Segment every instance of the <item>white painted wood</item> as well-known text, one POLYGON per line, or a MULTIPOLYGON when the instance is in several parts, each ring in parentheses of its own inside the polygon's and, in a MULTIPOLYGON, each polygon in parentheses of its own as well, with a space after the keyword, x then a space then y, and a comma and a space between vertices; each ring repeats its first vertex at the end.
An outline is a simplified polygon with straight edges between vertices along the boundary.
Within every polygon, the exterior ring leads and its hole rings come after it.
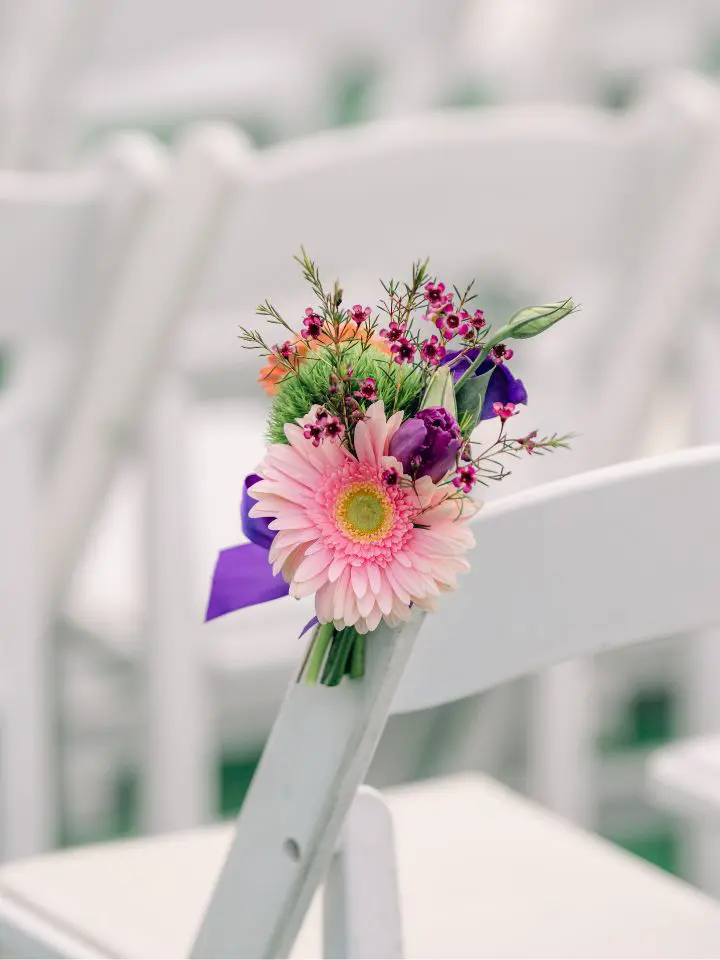
POLYGON ((16 900, 9 894, 2 894, 0 898, 0 948, 5 956, 26 957, 42 957, 51 960, 84 960, 98 957, 101 952, 96 944, 86 941, 69 931, 61 930, 58 925, 37 914, 33 907, 16 900))
MULTIPOLYGON (((87 160, 83 168, 92 179, 98 194, 96 216, 100 223, 90 250, 82 255, 83 271, 80 282, 74 282, 79 301, 72 324, 72 354, 70 358, 71 371, 48 413, 47 458, 52 463, 65 442, 68 430, 81 397, 86 374, 98 342, 104 333, 106 315, 138 235, 168 174, 169 158, 157 141, 145 134, 127 131, 109 140, 100 151, 87 160), (88 258, 93 268, 88 269, 88 258)), ((33 378, 32 387, 37 388, 33 378)))
POLYGON ((168 373, 156 388, 142 445, 147 468, 144 512, 147 620, 145 642, 146 646, 145 703, 147 709, 141 787, 143 828, 148 832, 188 828, 210 821, 217 804, 213 793, 215 760, 207 735, 211 727, 205 715, 211 703, 205 687, 209 679, 204 669, 203 636, 196 623, 192 601, 192 544, 180 544, 178 534, 188 530, 186 521, 189 511, 187 428, 189 405, 185 383, 168 373))
POLYGON ((289 690, 240 813, 237 833, 217 883, 190 956, 201 958, 226 957, 285 957, 295 939, 314 892, 328 869, 345 817, 366 772, 387 719, 388 710, 424 617, 418 613, 411 623, 396 631, 382 626, 367 639, 366 675, 360 683, 344 683, 335 688, 293 683, 289 690), (237 903, 242 903, 251 922, 244 924, 237 915, 237 903))
POLYGON ((104 5, 90 0, 57 0, 50 4, 37 0, 27 0, 7 10, 1 47, 3 59, 0 75, 0 165, 7 168, 54 168, 67 162, 73 143, 73 102, 77 100, 75 82, 83 66, 98 15, 104 5))
MULTIPOLYGON (((577 372, 574 389, 568 393, 591 442, 581 455, 582 466, 595 466, 638 455, 638 440, 647 428, 648 411, 666 391, 657 388, 678 365, 669 359, 676 349, 676 318, 702 299, 705 277, 717 242, 717 223, 720 216, 720 192, 712 172, 717 163, 720 96, 712 84, 699 77, 681 73, 662 78, 649 92, 643 105, 649 122, 660 122, 677 133, 678 164, 683 156, 690 159, 685 174, 678 177, 676 194, 658 202, 661 210, 667 211, 657 230, 646 237, 639 265, 629 262, 626 277, 617 294, 619 303, 624 303, 619 356, 597 379, 596 357, 607 349, 608 323, 588 326, 588 337, 573 364, 577 372), (658 277, 673 277, 667 289, 658 277), (651 331, 646 319, 653 316, 651 331)), ((531 794, 584 825, 590 825, 595 733, 592 664, 577 664, 533 678, 533 713, 528 727, 531 794)), ((695 443, 713 442, 717 437, 693 435, 687 439, 695 443)), ((696 378, 684 388, 689 395, 697 392, 696 378)), ((552 472, 565 470, 560 458, 553 460, 552 472)), ((683 398, 683 387, 674 384, 678 399, 683 398)))
MULTIPOLYGON (((394 824, 407 957, 418 958, 459 957, 557 957, 593 959, 599 957, 716 957, 720 943, 720 906, 676 878, 567 823, 484 775, 465 775, 412 784, 385 794, 394 824)), ((98 944, 97 957, 162 958, 173 960, 185 956, 211 887, 232 842, 233 825, 224 824, 177 834, 76 848, 34 861, 8 865, 0 871, 0 892, 30 906, 64 933, 81 930, 98 944)), ((322 957, 322 894, 318 892, 290 955, 297 960, 322 957)), ((0 929, 9 924, 0 899, 0 929)), ((233 905, 239 920, 244 914, 240 899, 233 905)))
POLYGON ((389 960, 404 957, 399 888, 392 816, 386 801, 380 793, 366 786, 360 786, 352 803, 336 853, 331 862, 324 885, 323 910, 323 956, 337 958, 385 958, 389 960))
POLYGON ((7 479, 18 486, 7 493, 6 506, 12 517, 14 536, 2 534, 0 569, 8 569, 7 590, 16 611, 26 606, 35 625, 24 643, 6 635, 2 671, 7 687, 7 726, 2 725, 3 748, 10 773, 2 775, 2 788, 10 792, 3 806, 7 820, 0 842, 4 855, 20 855, 47 849, 54 840, 55 732, 50 677, 56 674, 52 642, 54 624, 47 608, 43 545, 47 532, 37 521, 48 461, 62 444, 60 427, 81 362, 83 342, 92 338, 94 323, 100 325, 105 299, 161 176, 161 157, 148 137, 127 136, 109 145, 105 154, 74 172, 53 174, 3 171, 0 175, 0 321, 3 352, 7 367, 3 404, 12 396, 24 435, 18 441, 17 464, 8 465, 7 479), (23 550, 36 551, 31 564, 16 542, 24 528, 23 550))
MULTIPOLYGON (((548 107, 540 111, 494 109, 433 115, 334 131, 264 151, 245 185, 242 201, 232 210, 217 253, 204 276, 195 307, 198 317, 215 319, 210 336, 208 322, 189 325, 185 354, 189 372, 237 395, 237 364, 244 360, 235 343, 235 316, 253 313, 256 304, 270 295, 284 309, 298 309, 308 294, 292 256, 303 243, 328 280, 341 276, 348 298, 375 296, 379 277, 406 275, 415 256, 429 255, 434 270, 460 283, 477 276, 479 289, 503 287, 515 303, 559 296, 558 289, 571 291, 591 311, 599 316, 621 262, 633 262, 639 251, 630 230, 619 236, 615 225, 642 211, 645 226, 648 194, 669 185, 656 183, 669 137, 633 115, 626 118, 598 111, 548 107), (441 240, 445 209, 463 210, 452 238, 441 240), (333 238, 339 208, 352 229, 333 238), (394 212, 395 230, 377 232, 389 208, 394 212), (440 189, 444 203, 433 203, 440 189)), ((256 358, 248 355, 245 363, 255 370, 256 358)))
POLYGON ((474 521, 478 545, 470 558, 472 567, 455 593, 441 600, 438 615, 427 618, 392 711, 411 711, 451 701, 556 663, 642 640, 700 628, 717 621, 719 597, 715 588, 720 572, 720 552, 707 546, 720 541, 720 516, 712 510, 720 466, 720 447, 713 446, 611 467, 555 482, 485 506, 474 521), (492 564, 483 563, 483 548, 492 542, 492 564), (502 642, 482 643, 482 635, 508 638, 502 642), (482 605, 480 621, 477 612, 478 598, 493 598, 482 605))
MULTIPOLYGON (((720 158, 720 88, 699 78, 680 76, 668 91, 683 112, 687 139, 685 145, 691 160, 674 195, 667 198, 665 228, 655 233, 637 269, 623 295, 622 347, 613 363, 607 367, 592 401, 604 414, 594 435, 589 461, 593 466, 602 464, 611 452, 616 459, 632 456, 637 447, 638 425, 649 406, 677 345, 678 318, 686 316, 693 306, 701 311, 702 299, 720 234, 720 187, 716 175, 720 158), (672 283, 657 282, 663 276, 672 277, 672 283)), ((607 327, 595 331, 595 349, 602 350, 607 334, 607 327)), ((691 336, 695 336, 697 329, 693 323, 691 336)))
MULTIPOLYGON (((720 631, 716 628, 687 638, 687 669, 682 726, 684 733, 694 737, 720 736, 720 631)), ((720 361, 720 328, 715 311, 708 308, 708 312, 698 325, 693 352, 696 363, 692 368, 695 381, 692 397, 690 430, 696 443, 720 441, 720 400, 717 389, 717 372, 720 361)), ((720 898, 720 826, 709 821, 710 817, 696 817, 690 819, 687 840, 687 874, 700 888, 720 898)), ((677 762, 681 772, 683 762, 688 763, 690 786, 694 782, 692 761, 684 760, 683 748, 679 747, 679 756, 671 755, 677 762)), ((709 775, 711 768, 709 761, 706 766, 709 775)), ((710 749, 706 758, 710 761, 710 749)))
POLYGON ((16 403, 6 394, 0 404, 0 461, 3 465, 0 488, 0 661, 3 670, 0 688, 0 855, 5 859, 28 856, 51 848, 55 840, 57 800, 53 766, 56 734, 51 709, 52 658, 43 599, 42 558, 37 525, 37 503, 40 481, 40 452, 37 432, 21 403, 16 403))
POLYGON ((720 737, 716 734, 702 737, 683 739, 656 750, 648 761, 647 770, 648 795, 659 805, 700 823, 714 832, 720 829, 720 737))
MULTIPOLYGON (((343 821, 376 746, 398 681, 401 685, 393 709, 411 711, 462 697, 556 662, 667 633, 688 632, 720 620, 720 552, 706 548, 720 539, 720 519, 710 512, 720 476, 720 447, 710 447, 603 470, 509 498, 482 511, 474 521, 479 544, 493 543, 493 564, 479 563, 437 615, 415 623, 396 634, 382 629, 370 638, 366 680, 332 689, 294 684, 289 691, 241 815, 192 953, 197 956, 287 956, 314 892, 332 859, 343 821)), ((513 805, 504 791, 505 802, 482 813, 474 796, 456 842, 445 832, 454 826, 453 808, 439 805, 434 825, 425 812, 415 833, 411 871, 417 887, 427 891, 409 925, 420 922, 424 940, 418 953, 408 940, 410 955, 420 955, 441 936, 466 944, 456 955, 493 955, 519 931, 533 936, 552 904, 561 905, 561 920, 545 941, 550 956, 560 941, 566 945, 559 955, 590 956, 602 940, 604 955, 705 954, 720 936, 718 907, 644 865, 628 867, 626 886, 611 864, 621 854, 599 854, 592 866, 594 843, 564 826, 550 833, 543 852, 535 846, 527 861, 514 859, 527 850, 519 821, 499 831, 499 809, 513 805), (489 938, 490 899, 478 921, 478 894, 453 872, 456 861, 441 857, 442 851, 467 852, 473 869, 485 863, 484 852, 491 836, 500 844, 485 890, 502 893, 502 920, 489 938), (451 895, 446 907, 471 890, 471 917, 439 933, 438 888, 451 895), (643 902, 642 924, 636 930, 627 914, 643 902), (532 924, 507 922, 521 911, 536 916, 532 924), (575 838, 590 860, 569 857, 575 838), (558 929, 572 936, 558 941, 558 929), (580 881, 592 877, 592 890, 580 881)), ((15 876, 32 900, 34 870, 45 877, 41 900, 60 926, 68 909, 78 924, 78 898, 56 881, 65 861, 62 855, 2 872, 0 879, 15 876)), ((79 925, 92 927, 94 940, 104 944, 131 939, 124 897, 112 890, 109 907, 100 898, 79 925), (116 901, 124 920, 111 923, 116 901), (113 928, 104 933, 98 917, 113 928)), ((145 845, 129 845, 124 873, 117 859, 108 876, 137 882, 145 845)), ((101 850, 69 855, 69 862, 84 863, 83 883, 105 859, 101 850)), ((166 855, 172 854, 171 874, 179 882, 178 840, 164 838, 166 855)), ((427 797, 437 790, 451 804, 454 788, 426 786, 427 797)), ((228 850, 224 846, 213 854, 212 876, 228 850)), ((144 896, 137 892, 144 909, 154 915, 144 896)), ((407 856, 398 842, 400 863, 407 856)))
POLYGON ((593 659, 566 661, 540 674, 532 685, 530 721, 528 727, 527 789, 530 796, 549 809, 586 828, 592 828, 597 821, 594 800, 596 796, 594 742, 598 726, 593 659))
POLYGON ((72 562, 83 545, 114 468, 127 449, 139 413, 152 390, 152 384, 168 352, 178 316, 183 309, 231 190, 245 161, 242 142, 230 128, 214 124, 193 130, 186 137, 153 215, 144 225, 114 300, 109 307, 104 333, 97 345, 61 452, 52 469, 44 507, 43 527, 48 533, 47 554, 49 597, 55 608, 61 603, 73 569, 72 562))
POLYGON ((469 65, 479 84, 501 102, 599 102, 619 93, 633 98, 637 87, 649 76, 680 67, 706 70, 710 39, 718 30, 718 9, 712 0, 568 0, 551 0, 539 6, 530 0, 478 0, 473 35, 473 55, 469 65))

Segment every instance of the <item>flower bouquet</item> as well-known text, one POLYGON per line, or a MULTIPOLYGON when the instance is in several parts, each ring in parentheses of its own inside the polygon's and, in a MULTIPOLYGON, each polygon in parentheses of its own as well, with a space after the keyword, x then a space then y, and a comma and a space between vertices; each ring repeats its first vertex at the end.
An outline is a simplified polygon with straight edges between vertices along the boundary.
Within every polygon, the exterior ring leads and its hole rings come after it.
POLYGON ((366 637, 383 621, 393 628, 410 619, 412 605, 433 612, 440 594, 456 588, 458 575, 470 568, 465 555, 475 542, 467 521, 479 510, 476 487, 509 475, 502 458, 567 447, 569 436, 539 437, 535 430, 519 437, 508 429, 527 398, 525 387, 507 368, 514 354, 507 342, 535 337, 575 310, 572 300, 521 310, 495 331, 474 304, 472 288, 449 290, 429 274, 427 261, 414 264, 410 283, 383 282, 384 295, 375 309, 359 304, 345 308, 340 285, 325 289, 315 263, 304 252, 297 259, 314 297, 297 330, 267 300, 257 312, 285 331, 285 340, 271 347, 258 331, 240 328, 243 345, 263 352, 268 359, 259 380, 273 398, 268 427, 268 449, 257 473, 246 478, 241 505, 242 529, 250 542, 220 553, 214 575, 206 619, 289 594, 297 598, 315 595, 315 615, 303 632, 314 631, 302 674, 308 683, 338 684, 344 677, 363 677, 366 637), (493 435, 478 442, 472 437, 482 421, 495 421, 493 435))

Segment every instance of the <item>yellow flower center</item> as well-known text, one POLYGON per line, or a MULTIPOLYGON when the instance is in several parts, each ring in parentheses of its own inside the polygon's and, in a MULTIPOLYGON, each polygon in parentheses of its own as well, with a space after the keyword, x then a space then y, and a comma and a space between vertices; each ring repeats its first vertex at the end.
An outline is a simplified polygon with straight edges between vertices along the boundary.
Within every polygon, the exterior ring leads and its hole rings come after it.
POLYGON ((375 541, 384 537, 389 531, 392 525, 393 512, 391 499, 373 483, 354 483, 344 491, 337 501, 335 509, 336 520, 343 531, 354 540, 375 541))

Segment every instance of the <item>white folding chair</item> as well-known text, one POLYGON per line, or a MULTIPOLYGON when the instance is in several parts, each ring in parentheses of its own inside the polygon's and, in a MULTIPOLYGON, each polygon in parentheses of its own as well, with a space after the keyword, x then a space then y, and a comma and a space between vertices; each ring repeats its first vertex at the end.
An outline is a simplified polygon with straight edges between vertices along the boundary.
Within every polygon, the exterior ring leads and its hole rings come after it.
POLYGON ((612 0, 603 3, 596 0, 553 0, 540 6, 529 0, 479 0, 465 42, 468 54, 472 51, 470 66, 482 90, 497 102, 627 102, 648 75, 674 69, 702 69, 709 66, 720 27, 717 6, 710 0, 612 0))
MULTIPOLYGON (((158 726, 148 743, 172 743, 181 729, 188 744, 202 744, 203 758, 188 745, 181 773, 175 750, 149 750, 146 781, 152 784, 145 823, 156 828, 189 826, 209 816, 207 788, 188 771, 206 769, 208 736, 196 666, 206 644, 220 680, 235 672, 230 698, 242 711, 235 721, 251 748, 259 743, 288 673, 294 643, 291 630, 302 627, 303 611, 286 602, 231 618, 251 632, 258 617, 268 619, 281 653, 237 649, 223 624, 213 625, 198 639, 188 621, 202 615, 200 595, 176 586, 194 575, 179 568, 191 564, 185 531, 175 518, 185 516, 193 492, 181 490, 188 471, 172 468, 169 459, 184 456, 178 437, 193 417, 186 402, 193 395, 245 399, 234 420, 200 410, 202 451, 194 454, 203 494, 202 540, 197 551, 203 592, 217 545, 236 522, 236 496, 243 477, 262 455, 263 402, 250 399, 255 374, 237 346, 235 330, 267 293, 293 305, 305 303, 290 255, 303 241, 331 276, 337 272, 360 299, 378 276, 406 271, 408 251, 418 249, 431 254, 435 268, 461 280, 478 272, 482 283, 516 285, 517 299, 540 300, 569 289, 589 306, 581 323, 553 335, 553 346, 539 348, 535 362, 545 377, 551 363, 558 414, 577 396, 596 350, 580 349, 621 295, 641 305, 646 292, 627 283, 653 231, 663 238, 676 224, 653 220, 652 206, 681 192, 689 154, 700 153, 706 129, 663 91, 651 105, 624 119, 590 111, 547 110, 532 116, 522 110, 428 118, 325 136, 254 155, 228 130, 215 133, 201 177, 187 160, 191 189, 180 178, 159 216, 153 242, 143 249, 138 290, 118 306, 112 333, 97 352, 84 407, 93 417, 74 421, 75 431, 47 509, 55 532, 50 562, 59 597, 69 568, 52 557, 76 553, 120 454, 101 439, 120 422, 131 431, 164 345, 186 382, 162 385, 164 400, 147 423, 146 448, 158 501, 149 505, 147 519, 152 637, 148 702, 158 726), (389 209, 396 211, 396 227, 378 235, 375 228, 389 209), (442 203, 428 209, 416 199, 442 189, 442 203), (446 208, 464 211, 449 235, 446 208), (637 223, 618 240, 618 226, 633 214, 637 223), (189 613, 178 606, 177 596, 197 597, 189 613), (352 229, 338 231, 338 204, 352 229), (145 276, 152 274, 152 301, 145 299, 145 276), (169 337, 178 330, 178 354, 171 354, 169 337), (143 337, 133 334, 132 319, 143 324, 143 337), (86 490, 67 507, 69 491, 86 490), (280 248, 289 251, 286 264, 278 263, 280 248), (171 252, 183 236, 182 256, 171 252), (219 496, 217 480, 227 485, 219 496)), ((106 588, 87 571, 87 588, 72 610, 86 624, 100 606, 123 612, 130 636, 140 633, 129 595, 114 571, 106 588)), ((696 276, 705 246, 696 242, 696 251, 673 276, 675 290, 685 290, 696 276)), ((571 423, 593 436, 592 399, 571 423)), ((628 411, 610 398, 611 406, 624 421, 628 411)), ((540 419, 550 409, 537 402, 540 419)))
POLYGON ((283 136, 332 124, 336 119, 338 89, 357 72, 374 74, 367 90, 369 113, 407 111, 441 101, 447 90, 446 78, 454 75, 454 46, 466 0, 452 0, 438 19, 431 3, 406 0, 391 7, 376 1, 360 9, 318 0, 300 9, 283 3, 240 4, 227 0, 138 2, 134 0, 56 0, 51 9, 40 0, 29 0, 6 19, 7 65, 0 72, 0 117, 4 100, 7 120, 0 142, 12 164, 50 165, 65 161, 80 144, 121 128, 143 128, 167 134, 189 122, 222 117, 255 125, 266 136, 283 136))
MULTIPOLYGON (((582 465, 585 457, 600 463, 629 454, 604 443, 600 459, 588 438, 609 437, 612 425, 629 419, 627 408, 607 390, 600 405, 584 386, 596 365, 597 342, 608 335, 602 320, 621 301, 629 305, 628 325, 639 327, 650 289, 662 288, 644 262, 658 260, 653 248, 672 234, 679 245, 697 234, 695 221, 684 230, 656 212, 683 195, 685 174, 696 187, 689 158, 705 155, 706 124, 696 119, 681 90, 663 89, 634 115, 619 119, 591 111, 487 111, 477 115, 427 118, 401 126, 379 126, 331 135, 267 151, 250 170, 193 305, 184 351, 187 374, 201 396, 247 395, 246 379, 251 365, 235 344, 237 322, 247 323, 254 304, 270 294, 292 313, 304 304, 294 263, 279 264, 279 249, 296 250, 302 241, 329 277, 340 275, 353 302, 372 290, 377 276, 402 275, 410 249, 429 254, 435 270, 459 280, 479 275, 479 291, 505 284, 515 298, 539 301, 569 289, 584 305, 584 316, 534 346, 535 360, 524 359, 526 371, 553 369, 552 403, 531 399, 541 420, 572 416, 572 426, 585 434, 589 449, 559 464, 533 464, 528 480, 582 465), (445 228, 448 209, 459 211, 451 232, 445 228), (391 209, 393 230, 376 230, 391 209)), ((704 233, 673 277, 676 291, 689 293, 711 250, 704 233)), ((249 467, 261 453, 252 413, 241 428, 228 420, 227 440, 215 444, 242 450, 235 431, 242 429, 249 467)), ((538 703, 553 701, 548 720, 571 736, 567 710, 560 710, 557 681, 538 703)), ((224 519, 204 524, 203 541, 222 537, 236 514, 232 499, 224 506, 224 519)), ((216 454, 215 473, 241 480, 240 458, 216 454)), ((547 756, 547 750, 538 759, 535 790, 550 803, 547 756)), ((558 793, 575 789, 571 785, 554 789, 557 805, 582 817, 583 798, 562 800, 558 793)), ((205 460, 206 503, 212 500, 212 463, 205 460)), ((166 532, 164 554, 178 552, 170 547, 177 525, 166 532)), ((565 763, 576 783, 582 765, 565 763)), ((208 566, 213 557, 207 544, 201 551, 208 566)), ((169 794, 156 808, 170 810, 169 794)), ((167 717, 168 729, 177 729, 178 720, 167 717)), ((232 619, 252 623, 247 612, 232 619)), ((162 779, 168 784, 176 782, 166 771, 162 779)), ((560 683, 567 692, 571 677, 560 683)))
POLYGON ((145 136, 127 135, 118 138, 96 161, 70 173, 43 174, 0 171, 0 340, 7 370, 0 399, 3 409, 3 531, 0 559, 3 575, 3 646, 2 749, 0 779, 2 821, 0 839, 3 857, 21 856, 50 847, 54 840, 56 810, 54 698, 59 694, 54 645, 55 626, 46 601, 42 539, 48 535, 38 522, 49 468, 61 447, 58 437, 73 399, 73 385, 82 376, 86 350, 101 323, 106 301, 163 175, 162 155, 145 136))
MULTIPOLYGON (((328 689, 292 683, 234 831, 225 826, 62 853, 0 869, 0 929, 9 948, 21 942, 43 955, 66 956, 62 942, 74 938, 71 956, 183 956, 200 926, 191 956, 288 956, 316 889, 331 864, 342 829, 389 712, 414 711, 467 696, 555 662, 673 632, 697 630, 720 620, 720 552, 704 550, 720 536, 720 517, 709 511, 720 476, 720 448, 708 447, 577 476, 489 505, 474 521, 478 535, 475 563, 456 594, 447 596, 439 612, 395 632, 380 628, 368 646, 367 674, 362 682, 328 689)), ((396 822, 400 896, 407 952, 409 956, 715 956, 720 946, 720 907, 678 881, 549 816, 479 777, 407 787, 389 801, 396 822)), ((399 956, 398 923, 379 915, 368 881, 379 867, 391 901, 395 888, 385 852, 392 839, 374 812, 372 824, 361 836, 351 830, 341 841, 341 863, 331 872, 327 899, 338 911, 327 932, 336 956, 399 956), (379 829, 385 840, 374 847, 370 841, 379 829)), ((306 926, 295 946, 293 956, 318 956, 318 935, 306 926)))

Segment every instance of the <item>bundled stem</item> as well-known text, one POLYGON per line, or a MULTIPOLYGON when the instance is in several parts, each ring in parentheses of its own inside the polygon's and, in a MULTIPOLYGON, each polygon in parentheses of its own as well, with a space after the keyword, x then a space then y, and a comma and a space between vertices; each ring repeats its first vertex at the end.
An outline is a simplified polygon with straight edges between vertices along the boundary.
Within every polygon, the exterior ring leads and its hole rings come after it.
POLYGON ((353 679, 359 679, 364 675, 365 657, 365 638, 351 626, 337 631, 331 623, 317 626, 313 636, 304 673, 305 682, 310 685, 319 683, 329 686, 339 685, 345 675, 353 679))

